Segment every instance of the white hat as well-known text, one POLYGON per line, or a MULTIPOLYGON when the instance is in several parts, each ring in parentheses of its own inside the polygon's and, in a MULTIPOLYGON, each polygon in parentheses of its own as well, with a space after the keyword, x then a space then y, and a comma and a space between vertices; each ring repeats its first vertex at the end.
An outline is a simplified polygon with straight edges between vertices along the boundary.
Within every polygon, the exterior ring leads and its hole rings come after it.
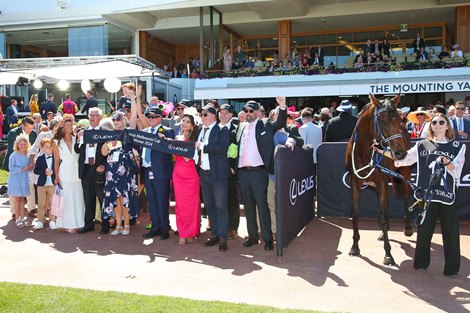
POLYGON ((343 100, 340 105, 340 106, 337 107, 336 110, 342 112, 348 112, 352 111, 352 106, 349 100, 343 100))

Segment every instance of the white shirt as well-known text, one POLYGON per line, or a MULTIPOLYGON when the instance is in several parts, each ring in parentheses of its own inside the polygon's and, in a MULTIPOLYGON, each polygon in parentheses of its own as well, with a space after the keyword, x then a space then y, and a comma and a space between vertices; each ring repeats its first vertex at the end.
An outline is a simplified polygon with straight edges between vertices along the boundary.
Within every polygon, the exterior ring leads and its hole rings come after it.
MULTIPOLYGON (((145 147, 142 150, 142 165, 144 168, 148 168, 151 167, 151 162, 147 162, 145 159, 145 156, 147 152, 145 152, 149 149, 145 147)), ((162 125, 160 124, 153 127, 149 127, 143 131, 150 133, 154 133, 155 134, 160 127, 162 125)))
MULTIPOLYGON (((52 154, 50 155, 45 155, 47 166, 49 169, 53 170, 52 158, 52 154), (50 156, 51 158, 48 157, 50 156)), ((53 185, 52 178, 52 176, 47 176, 46 182, 44 186, 49 186, 53 185)))
MULTIPOLYGON (((200 150, 201 152, 201 163, 200 165, 201 169, 206 170, 210 170, 209 154, 208 156, 208 154, 204 152, 204 148, 209 142, 209 138, 211 131, 214 128, 212 127, 219 126, 214 122, 208 126, 204 126, 202 131, 200 133, 198 139, 199 142, 201 142, 200 150)), ((198 163, 198 159, 196 159, 196 164, 198 163)), ((197 158, 199 157, 197 154, 197 158)))
MULTIPOLYGON (((91 144, 87 144, 86 146, 85 153, 85 164, 88 164, 88 161, 90 157, 95 158, 95 163, 96 161, 96 154, 97 144, 94 144, 92 148, 91 144)), ((86 129, 89 130, 99 130, 100 128, 100 126, 98 126, 94 128, 90 126, 86 129)))

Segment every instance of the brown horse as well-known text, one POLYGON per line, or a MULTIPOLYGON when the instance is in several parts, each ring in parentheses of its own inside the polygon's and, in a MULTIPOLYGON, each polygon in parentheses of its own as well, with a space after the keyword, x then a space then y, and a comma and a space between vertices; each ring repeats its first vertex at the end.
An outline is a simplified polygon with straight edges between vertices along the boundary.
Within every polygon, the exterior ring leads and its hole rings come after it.
MULTIPOLYGON (((382 232, 385 254, 384 265, 395 265, 388 236, 389 225, 388 216, 388 185, 391 180, 395 191, 398 195, 408 199, 410 192, 410 186, 384 174, 375 164, 380 160, 380 165, 399 173, 406 179, 410 180, 411 172, 409 167, 396 168, 392 160, 385 157, 379 157, 372 163, 372 144, 377 143, 390 151, 394 159, 403 159, 410 147, 410 139, 397 110, 400 96, 396 96, 392 99, 379 100, 370 94, 370 102, 361 110, 354 132, 349 141, 346 152, 346 166, 350 173, 350 181, 352 200, 353 244, 349 253, 354 256, 361 255, 358 243, 360 238, 358 227, 359 209, 359 201, 362 184, 366 184, 375 188, 378 194, 380 211, 379 222, 382 232)), ((411 225, 411 215, 407 213, 406 218, 405 234, 410 237, 414 231, 411 225)), ((407 209, 407 200, 404 205, 407 209)))

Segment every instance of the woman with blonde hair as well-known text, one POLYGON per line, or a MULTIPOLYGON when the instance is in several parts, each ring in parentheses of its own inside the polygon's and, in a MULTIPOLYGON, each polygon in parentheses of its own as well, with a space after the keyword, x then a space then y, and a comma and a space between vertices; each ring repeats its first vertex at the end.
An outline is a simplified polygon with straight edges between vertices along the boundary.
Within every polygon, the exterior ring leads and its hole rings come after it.
POLYGON ((31 115, 29 116, 33 116, 35 113, 39 113, 38 96, 37 94, 32 94, 30 100, 29 104, 31 115))

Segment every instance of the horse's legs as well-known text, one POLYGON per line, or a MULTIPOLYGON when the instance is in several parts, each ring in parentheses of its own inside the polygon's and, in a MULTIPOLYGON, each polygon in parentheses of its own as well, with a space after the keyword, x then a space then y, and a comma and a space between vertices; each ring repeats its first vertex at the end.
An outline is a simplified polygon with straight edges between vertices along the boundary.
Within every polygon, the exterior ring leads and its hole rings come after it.
POLYGON ((404 232, 405 236, 409 237, 413 235, 414 229, 413 231, 412 220, 412 212, 411 212, 408 210, 409 206, 408 199, 404 194, 404 203, 406 215, 405 216, 405 223, 404 232))
POLYGON ((379 224, 381 227, 383 233, 383 237, 384 245, 385 255, 383 263, 385 265, 396 265, 394 260, 391 254, 391 247, 389 242, 388 233, 389 228, 388 213, 388 180, 385 179, 381 181, 378 187, 379 202, 380 210, 379 224))
POLYGON ((358 227, 359 209, 359 201, 361 189, 361 181, 355 178, 351 174, 350 184, 351 188, 352 202, 352 210, 351 210, 353 226, 353 244, 350 250, 349 255, 354 256, 360 256, 360 251, 358 243, 360 239, 359 231, 358 227))

